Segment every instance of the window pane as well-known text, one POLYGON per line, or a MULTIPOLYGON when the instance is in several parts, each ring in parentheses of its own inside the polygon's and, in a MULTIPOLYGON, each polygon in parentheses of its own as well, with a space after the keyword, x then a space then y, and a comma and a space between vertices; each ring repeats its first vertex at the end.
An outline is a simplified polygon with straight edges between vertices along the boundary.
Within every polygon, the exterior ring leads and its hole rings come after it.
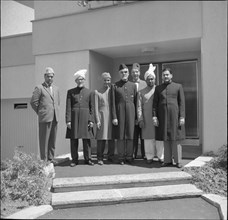
POLYGON ((186 61, 186 62, 164 63, 162 65, 162 69, 166 67, 172 68, 171 69, 173 73, 173 81, 182 84, 184 91, 185 97, 186 125, 185 124, 186 130, 186 137, 189 138, 198 138, 199 134, 198 133, 198 100, 197 79, 197 62, 195 61, 186 61))

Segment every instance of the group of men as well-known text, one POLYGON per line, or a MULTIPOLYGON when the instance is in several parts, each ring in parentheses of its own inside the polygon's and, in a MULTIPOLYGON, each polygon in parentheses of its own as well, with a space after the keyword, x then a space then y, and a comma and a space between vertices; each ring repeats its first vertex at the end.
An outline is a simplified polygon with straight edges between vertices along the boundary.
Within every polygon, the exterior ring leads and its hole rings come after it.
MULTIPOLYGON (((137 157, 139 136, 141 143, 141 154, 142 158, 147 160, 147 163, 152 163, 155 156, 165 166, 171 165, 173 160, 177 167, 181 169, 181 146, 178 142, 185 138, 185 101, 182 85, 172 81, 173 74, 171 69, 167 68, 162 71, 162 84, 157 86, 155 84, 156 76, 154 71, 156 67, 150 64, 148 69, 144 75, 144 80, 140 80, 140 64, 134 63, 131 70, 132 82, 129 81, 129 68, 124 64, 119 65, 119 74, 120 80, 113 84, 111 82, 111 75, 107 71, 101 74, 103 85, 98 90, 92 91, 85 87, 87 69, 78 70, 74 75, 76 87, 67 91, 65 120, 67 128, 66 137, 70 139, 70 147, 72 160, 70 166, 73 167, 78 165, 78 141, 82 138, 84 161, 87 165, 95 165, 91 158, 91 138, 95 137, 97 141, 97 159, 99 165, 103 165, 105 145, 108 144, 107 161, 114 162, 115 141, 116 142, 118 157, 118 161, 122 166, 126 163, 132 164, 137 157)), ((36 86, 31 99, 31 106, 38 115, 39 119, 39 127, 40 155, 42 160, 50 161, 56 163, 54 159, 55 144, 59 114, 60 99, 58 88, 53 84, 54 70, 48 66, 44 75, 45 82, 41 85, 36 86)))

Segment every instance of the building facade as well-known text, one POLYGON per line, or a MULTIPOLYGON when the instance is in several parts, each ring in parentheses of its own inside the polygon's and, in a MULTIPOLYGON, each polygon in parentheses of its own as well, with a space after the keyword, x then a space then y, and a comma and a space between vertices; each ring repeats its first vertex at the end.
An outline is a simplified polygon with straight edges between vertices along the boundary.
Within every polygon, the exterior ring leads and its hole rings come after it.
POLYGON ((78 69, 84 68, 88 69, 87 86, 93 90, 99 88, 101 84, 100 74, 105 71, 110 72, 113 83, 119 79, 118 70, 119 63, 124 63, 130 67, 135 62, 141 63, 141 74, 142 78, 150 62, 156 65, 157 84, 161 84, 161 70, 166 66, 172 67, 175 81, 183 84, 186 100, 186 130, 187 138, 182 145, 187 149, 193 148, 203 153, 211 151, 216 152, 222 145, 227 143, 227 1, 122 1, 121 5, 118 1, 91 1, 84 7, 79 6, 77 1, 32 1, 29 6, 34 9, 35 18, 32 22, 32 33, 10 36, 1 38, 2 49, 1 82, 1 132, 2 157, 11 157, 14 146, 24 146, 26 151, 38 153, 38 133, 37 118, 30 107, 29 102, 35 85, 43 82, 43 74, 46 66, 51 66, 55 72, 55 84, 60 88, 61 98, 61 113, 58 131, 56 150, 56 155, 64 154, 70 152, 69 140, 65 140, 65 106, 67 90, 75 86, 73 75, 78 69))

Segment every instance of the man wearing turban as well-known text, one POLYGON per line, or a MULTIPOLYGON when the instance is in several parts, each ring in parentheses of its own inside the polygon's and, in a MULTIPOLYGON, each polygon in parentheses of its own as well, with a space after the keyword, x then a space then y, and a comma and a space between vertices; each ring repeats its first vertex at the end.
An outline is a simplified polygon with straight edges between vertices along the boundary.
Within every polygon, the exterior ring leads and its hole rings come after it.
POLYGON ((185 101, 184 92, 181 84, 176 83, 172 81, 173 76, 171 68, 165 68, 162 72, 162 77, 163 83, 155 88, 154 98, 153 103, 153 122, 156 127, 156 140, 160 140, 164 141, 164 162, 161 166, 167 166, 172 165, 172 157, 174 157, 174 161, 177 167, 181 168, 182 166, 180 162, 182 153, 180 144, 177 143, 185 138, 185 101))
POLYGON ((159 161, 163 160, 163 142, 156 142, 155 139, 155 128, 153 124, 152 116, 153 104, 153 100, 155 88, 155 82, 156 76, 154 72, 154 71, 156 67, 151 64, 150 64, 148 69, 145 73, 144 77, 147 84, 147 87, 139 91, 138 108, 137 112, 138 114, 139 127, 142 129, 142 138, 144 141, 146 160, 147 158, 147 163, 150 164, 153 162, 153 158, 156 156, 158 157, 159 161))
POLYGON ((133 145, 134 131, 136 116, 137 93, 137 89, 135 84, 129 81, 128 80, 129 74, 129 70, 125 64, 121 64, 119 67, 119 74, 121 79, 114 84, 114 91, 113 93, 115 101, 113 107, 113 124, 117 126, 114 127, 115 138, 117 139, 117 146, 119 161, 122 166, 124 162, 133 163, 133 145))
POLYGON ((78 71, 74 74, 74 78, 77 85, 76 87, 71 89, 67 91, 66 106, 66 113, 65 117, 67 128, 66 138, 69 138, 70 140, 71 153, 72 161, 70 165, 72 168, 78 164, 78 140, 82 138, 83 145, 84 163, 90 165, 94 165, 91 159, 91 141, 92 135, 90 131, 93 129, 93 122, 94 120, 92 104, 92 94, 90 90, 85 87, 85 83, 87 70, 83 69, 78 71))

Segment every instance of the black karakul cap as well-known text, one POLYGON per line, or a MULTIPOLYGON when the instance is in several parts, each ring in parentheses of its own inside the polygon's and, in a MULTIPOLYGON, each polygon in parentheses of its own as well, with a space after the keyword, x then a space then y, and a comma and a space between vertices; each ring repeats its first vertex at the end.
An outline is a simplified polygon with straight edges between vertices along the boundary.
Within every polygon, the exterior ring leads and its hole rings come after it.
POLYGON ((120 64, 119 69, 119 71, 126 68, 128 69, 128 68, 125 64, 121 63, 123 64, 120 64))

